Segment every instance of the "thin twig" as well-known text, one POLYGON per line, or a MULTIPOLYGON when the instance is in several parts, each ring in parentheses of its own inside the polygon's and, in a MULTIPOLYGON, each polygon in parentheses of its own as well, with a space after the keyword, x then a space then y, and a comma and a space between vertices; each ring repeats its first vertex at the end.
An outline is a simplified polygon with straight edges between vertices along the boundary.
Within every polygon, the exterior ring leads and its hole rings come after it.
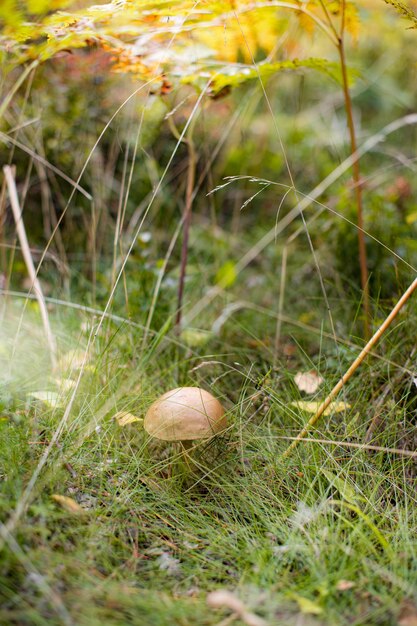
POLYGON ((25 229, 18 197, 14 174, 14 168, 6 164, 3 169, 10 199, 13 214, 16 225, 16 231, 19 239, 23 257, 32 283, 32 287, 38 302, 43 323, 46 337, 49 348, 52 367, 54 368, 56 364, 56 345, 55 338, 52 332, 45 300, 39 279, 38 279, 32 257, 25 229))
POLYGON ((417 277, 399 300, 391 312, 372 337, 346 372, 341 378, 321 404, 316 412, 307 423, 284 453, 284 457, 287 457, 291 452, 306 435, 311 427, 314 426, 329 405, 366 357, 385 331, 390 325, 417 287, 417 277))

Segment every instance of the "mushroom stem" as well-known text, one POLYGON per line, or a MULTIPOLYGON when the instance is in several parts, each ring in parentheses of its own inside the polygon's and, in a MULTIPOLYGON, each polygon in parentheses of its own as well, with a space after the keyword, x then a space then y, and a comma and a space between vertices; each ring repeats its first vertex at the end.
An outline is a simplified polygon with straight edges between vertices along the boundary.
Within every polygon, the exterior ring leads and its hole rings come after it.
POLYGON ((183 455, 181 455, 184 460, 188 470, 191 470, 191 457, 189 453, 192 448, 193 443, 192 440, 181 440, 182 454, 183 455))

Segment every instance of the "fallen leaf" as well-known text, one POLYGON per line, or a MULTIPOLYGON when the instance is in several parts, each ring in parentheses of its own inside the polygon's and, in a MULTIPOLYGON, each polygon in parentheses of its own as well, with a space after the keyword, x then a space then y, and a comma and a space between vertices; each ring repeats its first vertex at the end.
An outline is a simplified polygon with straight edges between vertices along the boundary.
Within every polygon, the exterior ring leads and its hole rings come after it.
POLYGON ((51 498, 60 505, 62 509, 69 513, 78 515, 84 513, 84 509, 74 500, 70 497, 57 494, 52 494, 51 498))
POLYGON ((248 611, 243 602, 232 593, 226 590, 218 590, 212 592, 207 595, 207 604, 213 608, 227 608, 234 612, 240 619, 243 622, 248 626, 266 626, 266 621, 253 613, 248 611))
POLYGON ((298 371, 294 378, 294 381, 300 391, 303 391, 309 394, 313 394, 324 381, 322 377, 318 375, 316 371, 312 370, 312 371, 302 373, 298 371))
POLYGON ((352 486, 347 480, 340 477, 335 474, 329 470, 323 468, 321 470, 329 481, 331 485, 335 487, 339 492, 342 497, 348 502, 356 505, 361 499, 358 495, 355 490, 352 486))
POLYGON ((296 601, 302 613, 305 614, 320 615, 324 610, 318 604, 311 600, 305 597, 301 596, 297 594, 291 594, 292 599, 296 601))
POLYGON ((51 391, 35 391, 37 392, 32 392, 27 395, 32 398, 33 398, 45 403, 52 407, 59 406, 61 400, 59 394, 55 392, 51 391))
POLYGON ((211 592, 207 595, 207 603, 210 607, 215 608, 219 608, 226 607, 236 612, 236 613, 240 613, 245 608, 243 603, 232 593, 226 590, 219 590, 211 592))
POLYGON ((355 583, 352 581, 345 580, 341 580, 337 582, 336 586, 336 590, 341 591, 346 591, 351 589, 355 587, 355 583))
POLYGON ((213 334, 209 331, 200 329, 189 328, 182 330, 180 337, 183 342, 188 346, 194 348, 203 347, 211 338, 213 334))
POLYGON ((221 289, 225 289, 233 285, 237 278, 237 271, 234 262, 229 260, 220 267, 216 274, 215 282, 221 289))
POLYGON ((112 417, 118 422, 119 426, 123 426, 122 427, 135 422, 144 422, 143 418, 138 417, 128 412, 121 411, 117 413, 112 417))
MULTIPOLYGON (((316 413, 318 409, 322 403, 321 401, 296 401, 289 404, 295 407, 302 411, 312 413, 316 413)), ((327 407, 323 413, 323 415, 330 415, 334 413, 338 413, 347 410, 351 405, 342 401, 337 402, 333 402, 327 407)))
POLYGON ((293 344, 289 343, 287 343, 282 346, 282 348, 283 354, 288 357, 291 357, 295 355, 297 351, 297 347, 293 344))

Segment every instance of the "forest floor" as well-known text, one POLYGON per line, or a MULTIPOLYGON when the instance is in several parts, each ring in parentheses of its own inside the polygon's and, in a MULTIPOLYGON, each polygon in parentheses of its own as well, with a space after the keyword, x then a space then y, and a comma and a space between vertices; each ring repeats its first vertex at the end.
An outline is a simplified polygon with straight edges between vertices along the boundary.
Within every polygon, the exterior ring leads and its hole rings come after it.
MULTIPOLYGON (((13 66, 2 78, 1 161, 16 166, 16 183, 29 243, 42 285, 58 350, 56 366, 52 366, 40 314, 18 243, 6 185, 0 193, 0 626, 417 626, 417 373, 416 358, 417 312, 415 293, 322 418, 289 455, 284 452, 365 346, 363 303, 358 256, 358 188, 363 194, 365 245, 368 256, 371 331, 376 330, 417 275, 416 94, 414 69, 417 63, 416 30, 382 1, 357 2, 362 28, 347 41, 349 74, 344 91, 337 79, 341 38, 322 45, 297 8, 326 6, 324 20, 347 4, 354 27, 356 12, 352 2, 298 2, 270 3, 296 8, 287 28, 280 14, 270 53, 260 49, 243 68, 256 19, 248 16, 248 32, 227 75, 236 81, 215 94, 203 74, 206 94, 170 75, 144 89, 135 73, 113 72, 109 39, 103 51, 88 33, 89 48, 67 50, 67 28, 90 30, 91 16, 49 28, 34 44, 40 55, 54 31, 61 52, 46 63, 13 66), (180 386, 198 386, 212 393, 226 409, 228 426, 221 435, 194 443, 186 458, 180 444, 153 440, 142 427, 147 410, 161 394, 180 386), (261 77, 263 53, 267 62, 318 55, 333 62, 335 76, 299 69, 261 77), (183 302, 178 307, 184 208, 193 206, 183 302), (361 172, 352 179, 350 124, 356 128, 361 172), (240 86, 240 77, 256 74, 260 81, 240 86), (182 327, 174 327, 177 310, 183 312, 182 327), (349 88, 353 107, 345 105, 349 88)), ((186 26, 187 47, 170 48, 178 24, 165 14, 162 23, 173 64, 192 62, 186 26)), ((11 6, 17 10, 17 44, 25 49, 26 16, 21 1, 0 3, 0 20, 11 6)), ((141 46, 132 45, 131 24, 117 25, 129 38, 129 59, 143 68, 141 46)), ((219 41, 228 60, 233 36, 219 21, 219 41)), ((66 2, 33 2, 49 13, 66 2)), ((0 61, 7 70, 10 32, 0 61)), ((148 50, 158 59, 159 34, 148 50)), ((260 48, 268 44, 263 26, 260 21, 260 48)), ((150 28, 154 16, 147 10, 142 24, 150 28)))
MULTIPOLYGON (((61 356, 57 369, 51 371, 36 304, 11 296, 4 310, 0 344, 1 372, 0 456, 2 477, 0 503, 4 525, 1 532, 0 624, 34 626, 72 624, 89 626, 125 624, 161 625, 280 624, 314 626, 344 624, 412 625, 416 623, 416 459, 408 454, 414 450, 417 395, 412 357, 415 343, 415 306, 411 304, 339 396, 341 411, 322 417, 314 432, 285 459, 282 454, 310 415, 299 402, 322 400, 364 344, 353 332, 359 305, 329 293, 338 334, 352 339, 336 341, 322 330, 323 302, 314 297, 313 262, 299 265, 291 284, 279 338, 267 294, 277 294, 274 259, 267 260, 237 285, 239 306, 229 307, 227 293, 210 328, 202 312, 200 324, 178 337, 168 323, 144 339, 144 330, 128 319, 113 318, 50 301, 50 313, 61 356), (177 385, 201 386, 219 398, 227 410, 228 428, 220 437, 193 445, 190 464, 184 464, 179 445, 154 441, 144 432, 141 420, 154 398, 177 385), (313 393, 305 393, 297 387, 295 375, 313 370, 324 379, 313 393), (140 419, 123 425, 119 413, 129 413, 140 419), (227 592, 217 597, 209 594, 216 590, 227 592), (250 288, 252 304, 245 301, 250 288)), ((388 303, 373 301, 376 325, 389 310, 388 303)), ((187 297, 199 286, 198 271, 190 274, 187 297)))

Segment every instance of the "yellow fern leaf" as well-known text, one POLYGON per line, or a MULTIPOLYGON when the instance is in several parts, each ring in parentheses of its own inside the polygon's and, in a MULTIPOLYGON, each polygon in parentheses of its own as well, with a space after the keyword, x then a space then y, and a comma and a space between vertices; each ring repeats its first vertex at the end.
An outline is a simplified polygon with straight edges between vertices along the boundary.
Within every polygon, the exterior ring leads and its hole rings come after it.
POLYGON ((353 2, 347 2, 345 8, 345 26, 346 30, 352 37, 356 42, 359 36, 360 28, 360 18, 358 10, 356 6, 353 2))

